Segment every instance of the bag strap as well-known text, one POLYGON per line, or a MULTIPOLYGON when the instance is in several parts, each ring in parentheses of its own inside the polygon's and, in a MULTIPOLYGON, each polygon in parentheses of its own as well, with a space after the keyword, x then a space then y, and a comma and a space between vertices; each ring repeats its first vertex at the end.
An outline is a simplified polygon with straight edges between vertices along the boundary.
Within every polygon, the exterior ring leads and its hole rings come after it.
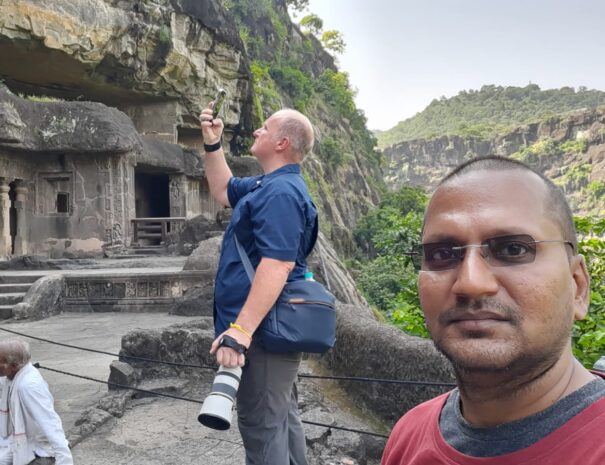
MULTIPOLYGON (((236 245, 237 250, 247 275, 251 283, 253 282, 255 275, 255 270, 251 263, 248 255, 243 247, 239 241, 235 232, 235 230, 233 234, 236 245)), ((305 257, 309 255, 313 249, 316 243, 318 236, 318 232, 319 228, 318 223, 318 216, 316 216, 312 233, 310 246, 306 252, 305 257)))
POLYGON ((251 283, 253 282, 255 275, 255 271, 246 252, 241 244, 237 238, 237 237, 234 231, 234 237, 236 245, 240 258, 251 283))

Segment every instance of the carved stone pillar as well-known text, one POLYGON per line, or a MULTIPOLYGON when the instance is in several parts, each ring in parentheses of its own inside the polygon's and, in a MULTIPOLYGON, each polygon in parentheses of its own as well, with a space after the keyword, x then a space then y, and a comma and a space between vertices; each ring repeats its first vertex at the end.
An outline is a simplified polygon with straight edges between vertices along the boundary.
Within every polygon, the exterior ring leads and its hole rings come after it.
POLYGON ((27 188, 22 181, 17 181, 15 189, 16 194, 15 207, 17 215, 16 232, 14 248, 15 255, 23 255, 27 253, 28 246, 27 237, 27 230, 26 211, 25 209, 28 189, 27 188))
POLYGON ((4 178, 0 178, 0 257, 5 257, 11 255, 10 219, 10 204, 8 179, 4 178))

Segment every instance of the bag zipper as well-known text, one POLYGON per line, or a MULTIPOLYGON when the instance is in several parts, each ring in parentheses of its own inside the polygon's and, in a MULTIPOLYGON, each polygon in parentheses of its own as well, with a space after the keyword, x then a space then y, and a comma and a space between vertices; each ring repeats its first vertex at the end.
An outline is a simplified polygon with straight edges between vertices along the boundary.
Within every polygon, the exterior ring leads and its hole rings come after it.
POLYGON ((325 306, 330 308, 334 308, 334 305, 319 301, 311 301, 303 299, 291 299, 286 302, 289 304, 294 304, 292 305, 301 304, 313 304, 325 306))

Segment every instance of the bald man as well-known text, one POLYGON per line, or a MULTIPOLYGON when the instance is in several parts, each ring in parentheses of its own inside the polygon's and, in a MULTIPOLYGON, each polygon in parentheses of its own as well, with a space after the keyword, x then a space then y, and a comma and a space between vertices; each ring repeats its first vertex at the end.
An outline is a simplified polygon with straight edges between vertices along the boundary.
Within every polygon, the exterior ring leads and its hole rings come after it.
POLYGON ((39 372, 30 362, 31 355, 28 343, 20 339, 13 338, 0 341, 0 465, 23 465, 31 463, 54 463, 58 465, 73 465, 73 459, 66 439, 61 420, 54 409, 54 401, 47 384, 39 372))
POLYGON ((552 181, 525 165, 512 159, 491 156, 471 160, 458 167, 439 184, 426 210, 420 246, 410 254, 419 272, 418 281, 420 300, 430 334, 437 349, 451 361, 457 378, 457 389, 422 404, 405 414, 395 427, 384 451, 381 465, 600 465, 605 463, 605 381, 582 366, 572 353, 571 337, 574 321, 584 318, 588 310, 590 293, 589 278, 583 256, 579 254, 573 216, 563 193, 552 181))
POLYGON ((223 122, 219 119, 213 119, 211 106, 200 115, 205 153, 204 158, 206 175, 212 195, 222 205, 233 208, 232 220, 225 233, 215 284, 214 314, 216 339, 212 346, 212 353, 216 353, 218 363, 226 367, 244 366, 244 350, 248 361, 243 371, 237 398, 238 425, 246 448, 246 465, 306 465, 305 437, 298 412, 295 382, 302 353, 270 353, 263 348, 262 339, 254 334, 280 294, 286 282, 304 279, 307 256, 310 250, 317 213, 300 172, 300 164, 313 145, 313 131, 310 121, 299 112, 288 109, 273 114, 253 135, 255 140, 251 152, 257 159, 264 172, 262 176, 235 178, 226 162, 221 145, 223 122), (257 271, 251 284, 237 250, 235 236, 242 245, 257 271))

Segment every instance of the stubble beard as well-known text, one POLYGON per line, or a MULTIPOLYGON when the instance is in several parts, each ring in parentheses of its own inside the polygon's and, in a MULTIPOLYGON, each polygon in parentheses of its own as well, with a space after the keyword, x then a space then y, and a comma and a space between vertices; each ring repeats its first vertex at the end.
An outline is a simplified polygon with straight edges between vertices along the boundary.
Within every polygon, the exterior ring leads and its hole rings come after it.
POLYGON ((440 318, 441 324, 461 312, 473 309, 489 308, 504 316, 512 327, 513 332, 496 339, 486 331, 467 331, 463 338, 457 339, 449 337, 433 338, 435 347, 451 362, 460 384, 473 384, 493 381, 502 384, 509 380, 513 383, 539 376, 556 363, 569 340, 571 329, 562 325, 552 329, 557 330, 549 339, 553 343, 540 346, 533 345, 526 338, 521 330, 523 318, 520 310, 500 303, 491 299, 484 299, 474 302, 460 302, 453 308, 446 311, 440 318))

